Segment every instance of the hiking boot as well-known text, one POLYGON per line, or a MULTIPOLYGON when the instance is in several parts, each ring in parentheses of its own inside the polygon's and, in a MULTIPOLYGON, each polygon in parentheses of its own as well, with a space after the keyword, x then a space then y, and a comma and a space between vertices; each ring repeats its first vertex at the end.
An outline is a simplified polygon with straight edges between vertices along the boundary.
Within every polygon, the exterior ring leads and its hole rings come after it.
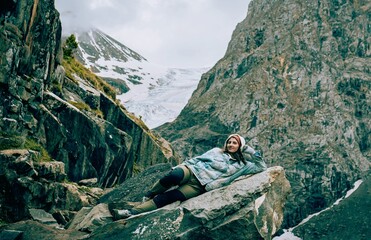
POLYGON ((125 219, 133 215, 130 211, 131 210, 125 210, 113 209, 112 212, 113 212, 113 216, 114 220, 125 219))

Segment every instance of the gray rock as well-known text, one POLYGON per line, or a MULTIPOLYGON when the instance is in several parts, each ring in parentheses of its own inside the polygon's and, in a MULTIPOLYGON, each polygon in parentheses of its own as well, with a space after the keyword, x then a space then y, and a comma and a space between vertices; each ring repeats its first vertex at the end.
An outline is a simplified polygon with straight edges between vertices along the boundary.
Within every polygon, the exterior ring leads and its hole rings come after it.
POLYGON ((111 223, 96 229, 90 236, 89 239, 114 239, 118 238, 135 239, 263 239, 271 239, 273 234, 280 228, 283 221, 284 206, 286 198, 290 191, 290 185, 286 178, 282 167, 271 167, 267 171, 240 179, 226 187, 207 192, 197 197, 188 200, 180 204, 175 203, 154 211, 134 216, 127 219, 111 223))
POLYGON ((89 179, 84 179, 79 181, 78 183, 81 185, 88 186, 93 187, 91 186, 96 186, 98 182, 98 179, 96 178, 93 178, 89 179))
POLYGON ((22 233, 15 239, 8 239, 11 240, 25 240, 23 239, 32 240, 59 240, 74 239, 72 240, 86 239, 88 234, 84 232, 73 230, 69 230, 52 227, 41 223, 37 221, 28 220, 26 221, 22 221, 6 226, 0 230, 0 236, 5 233, 17 234, 20 232, 22 233))
POLYGON ((57 227, 59 226, 57 222, 51 214, 46 212, 45 210, 41 209, 29 209, 29 212, 33 220, 34 220, 39 222, 50 226, 57 227))
POLYGON ((92 208, 83 208, 79 211, 74 219, 68 229, 74 229, 86 232, 92 232, 101 226, 112 222, 113 220, 112 216, 108 208, 108 205, 102 203, 97 205, 92 208))
POLYGON ((79 228, 78 226, 89 213, 92 209, 94 207, 83 207, 78 211, 72 220, 68 225, 68 229, 75 229, 79 230, 79 228))
MULTIPOLYGON (((0 81, 2 86, 0 104, 0 142, 4 142, 10 147, 15 143, 1 140, 1 136, 22 136, 23 140, 31 139, 43 146, 52 158, 65 164, 65 174, 70 181, 78 182, 83 179, 97 178, 99 187, 111 187, 116 184, 121 183, 132 176, 135 162, 136 171, 142 170, 149 165, 162 162, 168 162, 177 163, 177 158, 173 156, 171 147, 161 142, 160 138, 153 133, 138 119, 117 102, 114 95, 109 97, 86 79, 79 78, 78 83, 72 81, 61 65, 63 55, 62 51, 61 26, 59 16, 53 2, 41 0, 34 4, 29 1, 21 0, 8 2, 2 11, 0 18, 7 18, 0 24, 0 81), (81 110, 70 103, 83 106, 81 110)), ((64 181, 64 176, 56 175, 57 181, 64 181)), ((50 169, 45 169, 47 176, 50 169)))
POLYGON ((4 230, 0 232, 0 239, 5 240, 21 240, 23 235, 23 232, 22 231, 10 230, 4 230))
POLYGON ((0 199, 0 212, 2 217, 11 221, 18 221, 29 217, 29 209, 47 209, 52 212, 58 210, 62 210, 75 211, 79 210, 84 206, 95 205, 99 197, 103 194, 103 190, 98 188, 80 187, 77 184, 65 182, 54 182, 62 179, 58 176, 65 176, 63 163, 54 161, 50 162, 34 162, 35 157, 33 151, 23 150, 16 150, 4 150, 0 151, 0 166, 2 178, 2 196, 0 199), (40 178, 38 172, 42 173, 40 178))
MULTIPOLYGON (((97 178, 97 187, 108 188, 121 183, 148 166, 157 163, 178 162, 170 145, 147 128, 144 123, 127 111, 115 98, 114 94, 107 96, 105 91, 97 89, 87 79, 79 78, 78 82, 71 80, 71 74, 61 65, 63 54, 62 50, 61 25, 58 12, 55 8, 53 1, 40 0, 36 2, 25 0, 19 0, 2 3, 0 16, 0 150, 13 151, 13 154, 0 153, 0 167, 3 188, 0 194, 0 213, 2 220, 11 222, 28 219, 29 208, 46 209, 51 212, 60 210, 77 211, 84 206, 95 205, 99 192, 96 188, 93 192, 75 186, 72 182, 77 182, 83 179, 97 178), (55 161, 42 162, 21 152, 19 158, 14 148, 31 148, 22 150, 49 157, 55 161)), ((64 222, 63 217, 59 218, 64 222)))
POLYGON ((62 162, 52 161, 54 162, 43 162, 37 163, 37 169, 39 176, 39 177, 43 177, 52 181, 61 182, 65 180, 66 178, 65 168, 65 164, 62 162))

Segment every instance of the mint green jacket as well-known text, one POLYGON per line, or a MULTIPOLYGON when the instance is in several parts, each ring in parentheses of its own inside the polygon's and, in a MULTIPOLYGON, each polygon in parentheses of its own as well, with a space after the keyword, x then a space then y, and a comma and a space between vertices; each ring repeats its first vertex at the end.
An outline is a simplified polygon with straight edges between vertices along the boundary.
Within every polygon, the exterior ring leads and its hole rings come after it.
POLYGON ((247 163, 239 162, 231 158, 229 154, 225 153, 219 148, 214 148, 201 155, 185 161, 182 164, 186 165, 193 173, 202 185, 205 186, 206 191, 211 191, 211 190, 225 186, 229 184, 239 177, 244 175, 253 174, 266 170, 267 167, 264 161, 261 157, 257 157, 251 154, 251 161, 247 160, 247 163))

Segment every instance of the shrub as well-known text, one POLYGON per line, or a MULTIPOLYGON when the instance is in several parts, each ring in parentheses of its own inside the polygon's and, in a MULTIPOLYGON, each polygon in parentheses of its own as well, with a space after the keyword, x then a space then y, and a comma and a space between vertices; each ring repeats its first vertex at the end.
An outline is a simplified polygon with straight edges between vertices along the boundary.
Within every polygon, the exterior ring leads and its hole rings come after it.
POLYGON ((76 50, 78 47, 78 43, 76 42, 76 38, 74 34, 71 34, 66 40, 63 45, 63 57, 64 59, 73 58, 73 55, 76 50))

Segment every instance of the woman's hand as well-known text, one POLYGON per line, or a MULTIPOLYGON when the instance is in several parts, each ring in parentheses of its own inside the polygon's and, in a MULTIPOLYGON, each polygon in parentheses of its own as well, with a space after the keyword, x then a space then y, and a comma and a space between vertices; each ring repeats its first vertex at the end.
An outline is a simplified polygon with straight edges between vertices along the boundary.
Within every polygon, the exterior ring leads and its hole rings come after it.
POLYGON ((252 155, 254 155, 256 152, 253 148, 246 144, 243 148, 242 151, 243 152, 248 153, 252 155))

